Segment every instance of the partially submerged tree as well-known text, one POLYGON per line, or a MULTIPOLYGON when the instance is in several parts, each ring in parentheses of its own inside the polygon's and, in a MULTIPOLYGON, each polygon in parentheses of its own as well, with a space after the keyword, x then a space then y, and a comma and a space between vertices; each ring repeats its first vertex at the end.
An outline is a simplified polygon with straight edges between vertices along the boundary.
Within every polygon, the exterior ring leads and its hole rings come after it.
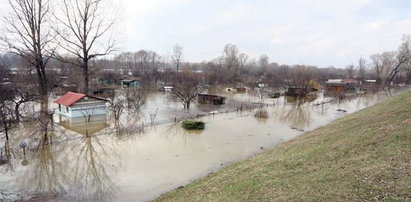
POLYGON ((127 107, 127 103, 123 96, 120 96, 115 94, 111 96, 110 96, 108 100, 109 106, 108 108, 109 110, 113 115, 116 124, 118 124, 120 119, 121 115, 127 107))
POLYGON ((0 103, 0 132, 3 132, 5 135, 6 140, 6 144, 8 144, 9 138, 9 133, 12 129, 16 127, 17 123, 13 107, 7 100, 1 100, 0 103))
POLYGON ((134 112, 138 111, 140 108, 145 102, 145 98, 143 95, 142 91, 138 90, 139 89, 128 88, 124 90, 122 94, 124 97, 126 106, 129 111, 134 112))
POLYGON ((51 10, 51 2, 48 0, 10 0, 8 1, 12 11, 9 16, 4 18, 5 25, 4 26, 6 34, 3 35, 2 40, 11 52, 20 56, 23 58, 29 68, 35 70, 37 78, 39 95, 41 95, 42 101, 42 109, 46 109, 47 107, 48 81, 46 73, 46 66, 52 54, 55 50, 54 41, 56 35, 55 34, 50 27, 52 23, 50 20, 51 10))
POLYGON ((63 0, 62 2, 63 6, 62 17, 56 17, 63 27, 63 30, 59 30, 58 33, 62 42, 60 47, 72 56, 76 58, 74 61, 68 60, 62 57, 58 57, 59 59, 71 64, 81 69, 84 80, 84 87, 83 92, 88 94, 89 88, 90 73, 91 67, 91 62, 98 57, 108 55, 114 51, 115 42, 110 38, 106 38, 110 30, 115 24, 111 13, 107 10, 110 6, 106 0, 84 0, 80 1, 76 0, 63 0))
POLYGON ((301 65, 297 65, 290 69, 291 71, 290 80, 293 86, 301 88, 305 90, 309 90, 308 89, 312 80, 316 80, 316 70, 318 70, 314 67, 307 66, 301 65))
POLYGON ((204 86, 202 80, 199 76, 194 73, 190 72, 184 72, 181 74, 179 74, 175 76, 173 83, 173 89, 171 95, 172 97, 183 104, 184 108, 185 109, 189 109, 191 104, 197 96, 200 93, 204 90, 204 86))

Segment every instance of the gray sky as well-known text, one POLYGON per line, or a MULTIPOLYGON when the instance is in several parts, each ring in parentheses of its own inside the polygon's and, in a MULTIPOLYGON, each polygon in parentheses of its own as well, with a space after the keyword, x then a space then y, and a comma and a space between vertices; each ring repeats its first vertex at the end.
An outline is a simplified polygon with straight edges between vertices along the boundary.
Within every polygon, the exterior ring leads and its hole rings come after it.
POLYGON ((191 61, 209 60, 220 55, 225 44, 229 43, 236 44, 242 52, 246 52, 253 57, 257 57, 261 54, 268 54, 271 61, 287 64, 308 64, 322 66, 334 65, 340 67, 352 62, 356 62, 360 56, 367 57, 371 54, 387 50, 397 50, 402 34, 411 34, 411 0, 260 0, 131 0, 120 0, 124 11, 123 18, 124 22, 122 44, 122 50, 152 49, 162 54, 170 54, 174 44, 178 43, 184 47, 185 59, 191 61))
MULTIPOLYGON (((153 50, 162 55, 170 55, 176 42, 184 47, 184 59, 188 61, 199 62, 219 57, 225 44, 230 43, 237 45, 241 51, 257 58, 262 54, 267 54, 271 61, 283 64, 298 64, 317 65, 323 67, 331 65, 342 67, 350 63, 357 61, 360 56, 367 57, 371 54, 389 50, 396 50, 403 34, 411 34, 411 0, 406 0, 235 0, 112 0, 115 5, 121 13, 117 30, 120 51, 136 51, 142 49, 153 50)), ((6 0, 0 0, 0 10, 4 12, 7 5, 6 0)))

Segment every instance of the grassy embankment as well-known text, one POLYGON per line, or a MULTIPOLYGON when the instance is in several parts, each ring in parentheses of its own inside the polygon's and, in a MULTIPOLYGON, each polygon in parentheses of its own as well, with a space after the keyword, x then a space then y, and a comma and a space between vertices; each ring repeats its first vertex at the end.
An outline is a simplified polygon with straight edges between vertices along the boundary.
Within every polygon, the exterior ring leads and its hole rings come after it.
POLYGON ((411 200, 411 91, 407 91, 386 101, 333 122, 328 125, 306 134, 247 160, 234 164, 191 184, 184 188, 175 190, 160 197, 155 201, 317 201, 354 201, 373 200, 400 201, 411 200))

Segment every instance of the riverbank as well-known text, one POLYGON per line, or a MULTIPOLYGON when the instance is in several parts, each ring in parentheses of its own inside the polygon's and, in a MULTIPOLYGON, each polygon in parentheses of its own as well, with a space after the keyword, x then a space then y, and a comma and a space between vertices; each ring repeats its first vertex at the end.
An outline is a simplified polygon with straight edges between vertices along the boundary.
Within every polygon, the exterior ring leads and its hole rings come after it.
POLYGON ((365 200, 397 200, 402 201, 411 199, 411 91, 407 91, 374 106, 360 111, 335 121, 328 125, 303 135, 247 160, 229 166, 216 173, 207 176, 187 186, 163 195, 155 201, 299 201, 342 201, 365 200))

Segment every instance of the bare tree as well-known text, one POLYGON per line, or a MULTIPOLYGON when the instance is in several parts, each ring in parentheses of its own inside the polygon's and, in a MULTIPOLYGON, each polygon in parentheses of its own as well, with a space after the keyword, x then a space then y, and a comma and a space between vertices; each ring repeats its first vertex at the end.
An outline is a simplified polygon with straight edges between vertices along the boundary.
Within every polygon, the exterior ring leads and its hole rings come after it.
POLYGON ((223 64, 224 64, 227 69, 231 70, 238 67, 239 63, 238 59, 239 51, 239 50, 236 45, 230 44, 226 44, 223 51, 223 55, 221 59, 223 64))
POLYGON ((50 29, 51 21, 50 22, 51 8, 50 1, 46 0, 10 0, 8 1, 12 11, 9 16, 4 18, 6 34, 1 38, 10 51, 22 57, 25 61, 29 68, 31 68, 35 70, 37 76, 39 92, 42 98, 42 109, 47 108, 48 80, 46 74, 46 67, 51 55, 55 50, 53 44, 56 34, 50 29))
MULTIPOLYGON (((10 131, 16 127, 18 123, 16 118, 15 116, 13 103, 12 101, 14 97, 12 96, 8 96, 7 94, 8 92, 6 88, 2 85, 0 85, 0 133, 4 133, 6 141, 5 142, 5 148, 6 156, 8 156, 9 146, 9 135, 10 131)), ((1 147, 0 148, 0 159, 2 156, 1 157, 2 152, 1 147)), ((1 158, 0 161, 2 160, 1 158)))
POLYGON ((6 140, 6 143, 8 143, 9 139, 9 133, 15 126, 16 128, 17 121, 14 112, 14 110, 11 104, 5 100, 1 100, 0 103, 0 132, 4 132, 6 140))
POLYGON ((179 69, 183 61, 183 47, 177 44, 176 44, 173 49, 172 62, 173 60, 173 62, 176 67, 176 71, 179 72, 179 69))
POLYGON ((312 84, 317 78, 316 79, 317 72, 317 68, 312 66, 297 65, 292 68, 291 67, 291 72, 290 76, 291 86, 297 87, 301 89, 301 92, 297 92, 298 96, 300 96, 304 95, 309 92, 310 88, 311 86, 312 88, 312 84))
POLYGON ((246 54, 244 53, 240 53, 242 54, 239 54, 238 61, 239 59, 239 65, 240 69, 244 70, 246 66, 247 62, 249 58, 250 57, 246 54))
POLYGON ((386 80, 386 83, 391 83, 396 77, 398 75, 402 72, 405 71, 410 68, 409 63, 411 59, 411 35, 407 35, 403 37, 402 42, 397 53, 397 54, 394 59, 393 64, 390 69, 386 80))
POLYGON ((104 38, 115 24, 112 18, 112 14, 107 11, 109 5, 105 5, 106 0, 63 0, 63 18, 56 17, 61 24, 64 30, 58 31, 60 38, 63 42, 60 47, 78 60, 73 61, 58 57, 60 59, 81 69, 84 79, 84 93, 88 93, 89 89, 89 81, 91 62, 98 57, 108 55, 114 51, 115 42, 110 38, 108 39, 104 38), (69 35, 65 34, 66 32, 70 33, 69 35))
POLYGON ((361 81, 363 81, 365 79, 367 68, 367 60, 362 57, 361 57, 358 62, 358 67, 357 65, 358 72, 357 70, 358 75, 358 79, 361 81))
POLYGON ((172 97, 183 104, 184 108, 185 109, 189 109, 191 103, 197 96, 200 93, 204 90, 204 86, 200 77, 197 75, 191 72, 184 72, 181 74, 175 76, 173 83, 173 89, 171 95, 172 97))
POLYGON ((108 98, 109 106, 108 108, 112 113, 114 117, 116 124, 118 124, 120 119, 121 114, 122 114, 127 107, 127 103, 123 96, 120 96, 115 93, 108 98))
POLYGON ((371 62, 371 66, 375 73, 377 77, 377 81, 380 85, 381 84, 383 71, 384 71, 384 68, 382 54, 374 54, 370 56, 371 62))
POLYGON ((145 102, 145 98, 143 95, 142 91, 141 91, 137 89, 127 88, 123 93, 123 94, 126 104, 127 109, 134 112, 140 109, 140 108, 145 102))
POLYGON ((267 55, 263 54, 264 55, 261 55, 258 61, 258 63, 261 73, 267 72, 265 71, 267 70, 269 63, 269 57, 267 55))
POLYGON ((346 71, 348 78, 352 79, 354 77, 355 73, 355 66, 352 64, 350 64, 346 66, 346 71))

